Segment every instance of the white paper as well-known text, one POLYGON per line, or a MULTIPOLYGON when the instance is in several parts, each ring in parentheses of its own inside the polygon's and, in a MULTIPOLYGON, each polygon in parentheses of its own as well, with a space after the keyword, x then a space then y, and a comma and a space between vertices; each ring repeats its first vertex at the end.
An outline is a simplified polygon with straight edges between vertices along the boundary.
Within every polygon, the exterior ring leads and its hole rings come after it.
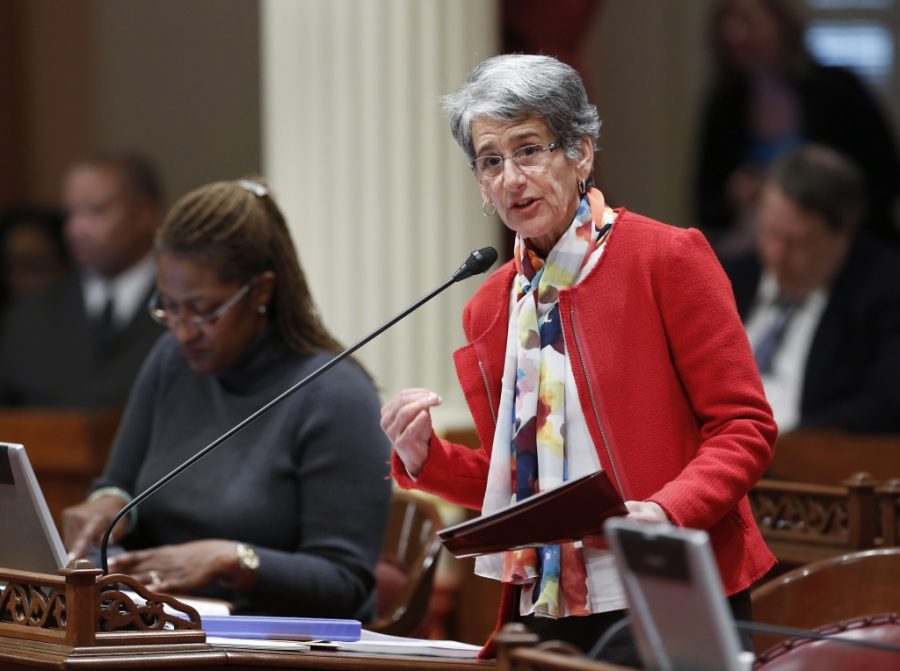
POLYGON ((389 654, 446 657, 474 659, 482 647, 451 640, 436 640, 400 637, 370 631, 363 629, 360 641, 354 642, 341 642, 337 644, 340 650, 351 652, 358 652, 370 654, 389 654))

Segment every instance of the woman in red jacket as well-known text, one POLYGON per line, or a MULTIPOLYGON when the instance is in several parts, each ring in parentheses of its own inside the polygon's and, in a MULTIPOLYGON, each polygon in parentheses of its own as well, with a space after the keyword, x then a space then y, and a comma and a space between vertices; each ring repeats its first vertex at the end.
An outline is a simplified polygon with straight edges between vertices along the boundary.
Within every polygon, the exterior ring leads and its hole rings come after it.
MULTIPOLYGON (((495 272, 468 302, 462 319, 468 344, 455 353, 456 368, 483 447, 475 451, 440 439, 432 431, 430 408, 441 402, 437 394, 425 389, 406 389, 382 408, 382 427, 394 445, 393 473, 401 486, 429 491, 487 514, 580 475, 604 468, 624 499, 632 520, 704 529, 710 534, 725 590, 738 617, 749 617, 748 588, 775 563, 755 524, 746 494, 769 465, 776 431, 726 277, 700 232, 671 227, 621 209, 610 209, 591 180, 600 123, 575 70, 547 56, 504 55, 477 65, 461 88, 445 100, 454 137, 468 156, 488 214, 496 212, 515 235, 514 259, 495 272)), ((519 619, 544 637, 567 640, 586 649, 624 615, 625 599, 610 552, 578 542, 479 557, 475 572, 504 582, 500 621, 519 619)), ((632 643, 626 637, 618 651, 608 648, 610 661, 638 664, 632 643)))

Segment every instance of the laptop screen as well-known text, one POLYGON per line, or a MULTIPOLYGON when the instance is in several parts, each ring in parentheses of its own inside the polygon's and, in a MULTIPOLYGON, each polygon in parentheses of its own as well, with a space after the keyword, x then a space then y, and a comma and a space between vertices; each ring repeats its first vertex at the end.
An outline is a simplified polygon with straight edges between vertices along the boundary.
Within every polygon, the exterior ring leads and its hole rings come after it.
POLYGON ((677 528, 673 526, 629 523, 622 518, 611 518, 605 525, 606 537, 615 554, 628 601, 633 631, 639 654, 646 668, 661 671, 740 671, 751 668, 754 655, 741 650, 732 614, 728 607, 707 535, 704 531, 677 528))
POLYGON ((0 535, 0 567, 56 575, 59 568, 64 567, 67 562, 66 553, 58 531, 54 523, 23 446, 19 444, 0 443, 0 535))

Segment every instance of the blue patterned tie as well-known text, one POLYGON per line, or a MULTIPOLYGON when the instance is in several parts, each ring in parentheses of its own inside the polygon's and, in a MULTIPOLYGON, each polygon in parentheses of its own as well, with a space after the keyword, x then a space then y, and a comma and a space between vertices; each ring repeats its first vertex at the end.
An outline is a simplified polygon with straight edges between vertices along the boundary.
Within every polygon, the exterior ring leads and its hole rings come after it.
POLYGON ((775 355, 787 328, 798 307, 798 302, 780 296, 774 303, 777 313, 769 328, 758 342, 753 352, 760 374, 769 374, 772 370, 775 355))

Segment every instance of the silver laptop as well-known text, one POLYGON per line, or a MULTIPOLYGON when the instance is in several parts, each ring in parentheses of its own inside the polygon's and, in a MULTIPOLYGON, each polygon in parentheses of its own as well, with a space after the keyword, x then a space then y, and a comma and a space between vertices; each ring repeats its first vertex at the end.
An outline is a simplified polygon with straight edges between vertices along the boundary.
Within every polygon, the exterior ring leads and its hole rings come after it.
POLYGON ((56 575, 59 568, 64 567, 67 562, 65 549, 22 444, 0 443, 0 567, 56 575))
POLYGON ((669 525, 636 524, 615 516, 605 523, 606 538, 615 555, 628 601, 634 639, 644 666, 653 671, 750 671, 754 655, 741 649, 733 617, 727 603, 706 532, 679 528, 669 525))

